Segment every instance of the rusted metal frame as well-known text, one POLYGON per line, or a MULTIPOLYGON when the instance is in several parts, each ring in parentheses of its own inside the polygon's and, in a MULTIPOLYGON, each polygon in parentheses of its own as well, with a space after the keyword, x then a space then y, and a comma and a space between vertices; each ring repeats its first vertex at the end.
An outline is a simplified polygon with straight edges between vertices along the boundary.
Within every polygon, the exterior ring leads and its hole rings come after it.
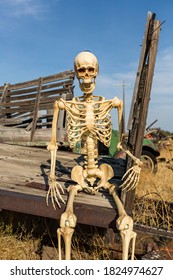
POLYGON ((172 231, 161 229, 154 227, 150 227, 145 225, 135 224, 134 227, 135 230, 138 231, 149 234, 159 237, 170 238, 173 240, 173 231, 172 231))
MULTIPOLYGON (((155 14, 148 13, 148 16, 145 34, 139 64, 136 80, 130 114, 129 122, 128 124, 129 134, 127 146, 130 151, 138 158, 140 158, 142 149, 142 143, 145 131, 147 115, 150 98, 151 87, 153 78, 157 49, 160 30, 159 25, 159 21, 155 21, 155 14)), ((135 196, 135 190, 130 190, 132 191, 126 192, 122 191, 121 197, 124 204, 126 210, 129 215, 131 215, 135 196)), ((128 156, 127 158, 126 171, 133 166, 133 162, 128 156)))
POLYGON ((38 86, 37 97, 35 101, 35 106, 33 116, 32 127, 31 132, 31 136, 30 140, 32 143, 34 135, 36 128, 38 118, 38 114, 40 101, 41 94, 42 82, 42 78, 40 78, 38 82, 38 86))

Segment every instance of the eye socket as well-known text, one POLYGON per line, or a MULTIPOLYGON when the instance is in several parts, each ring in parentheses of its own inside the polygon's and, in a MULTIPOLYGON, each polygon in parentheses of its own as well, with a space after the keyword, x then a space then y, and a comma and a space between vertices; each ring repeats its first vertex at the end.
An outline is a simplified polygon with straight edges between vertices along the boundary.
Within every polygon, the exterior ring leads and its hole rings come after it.
POLYGON ((86 71, 87 70, 83 67, 81 68, 79 68, 78 71, 80 73, 85 73, 86 71))
POLYGON ((94 73, 95 69, 93 67, 89 67, 88 70, 89 72, 94 73))

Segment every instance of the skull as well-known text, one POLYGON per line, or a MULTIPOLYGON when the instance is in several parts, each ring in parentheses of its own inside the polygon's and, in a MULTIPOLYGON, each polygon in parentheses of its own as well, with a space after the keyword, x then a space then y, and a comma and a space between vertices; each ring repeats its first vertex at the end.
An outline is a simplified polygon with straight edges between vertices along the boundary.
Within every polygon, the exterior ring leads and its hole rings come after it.
POLYGON ((95 87, 95 81, 96 77, 98 74, 98 68, 99 70, 98 62, 97 58, 93 54, 88 51, 85 51, 78 54, 75 59, 74 66, 76 77, 78 78, 79 82, 80 89, 86 94, 92 93, 94 91, 95 87))

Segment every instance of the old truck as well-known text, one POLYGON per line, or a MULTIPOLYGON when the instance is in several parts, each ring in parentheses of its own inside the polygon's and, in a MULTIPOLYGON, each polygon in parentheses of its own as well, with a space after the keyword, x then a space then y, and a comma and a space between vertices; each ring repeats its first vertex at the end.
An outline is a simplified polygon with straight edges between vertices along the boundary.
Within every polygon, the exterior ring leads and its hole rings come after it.
MULTIPOLYGON (((160 153, 158 145, 151 139, 153 138, 148 138, 148 134, 145 134, 144 138, 143 139, 142 151, 141 155, 141 159, 143 163, 143 169, 148 170, 148 172, 153 173, 157 172, 157 157, 159 157, 160 153)), ((102 155, 108 155, 109 157, 116 158, 120 155, 119 154, 116 147, 118 143, 118 133, 117 129, 112 131, 111 144, 109 148, 103 147, 103 146, 100 142, 99 145, 99 154, 102 155)))

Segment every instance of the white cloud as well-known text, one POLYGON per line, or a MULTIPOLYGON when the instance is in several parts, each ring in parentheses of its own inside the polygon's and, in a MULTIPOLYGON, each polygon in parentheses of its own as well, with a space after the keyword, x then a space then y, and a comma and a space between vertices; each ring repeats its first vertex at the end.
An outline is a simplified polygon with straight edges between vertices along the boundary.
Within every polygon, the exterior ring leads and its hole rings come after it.
POLYGON ((5 0, 7 1, 0 0, 1 7, 3 8, 3 13, 4 13, 9 16, 17 17, 24 16, 31 16, 38 19, 39 18, 41 18, 45 11, 46 11, 45 6, 40 0, 34 1, 36 0, 5 0))
POLYGON ((173 99, 173 47, 170 47, 159 53, 158 54, 155 70, 155 73, 153 83, 153 90, 156 94, 161 95, 171 95, 173 99))

